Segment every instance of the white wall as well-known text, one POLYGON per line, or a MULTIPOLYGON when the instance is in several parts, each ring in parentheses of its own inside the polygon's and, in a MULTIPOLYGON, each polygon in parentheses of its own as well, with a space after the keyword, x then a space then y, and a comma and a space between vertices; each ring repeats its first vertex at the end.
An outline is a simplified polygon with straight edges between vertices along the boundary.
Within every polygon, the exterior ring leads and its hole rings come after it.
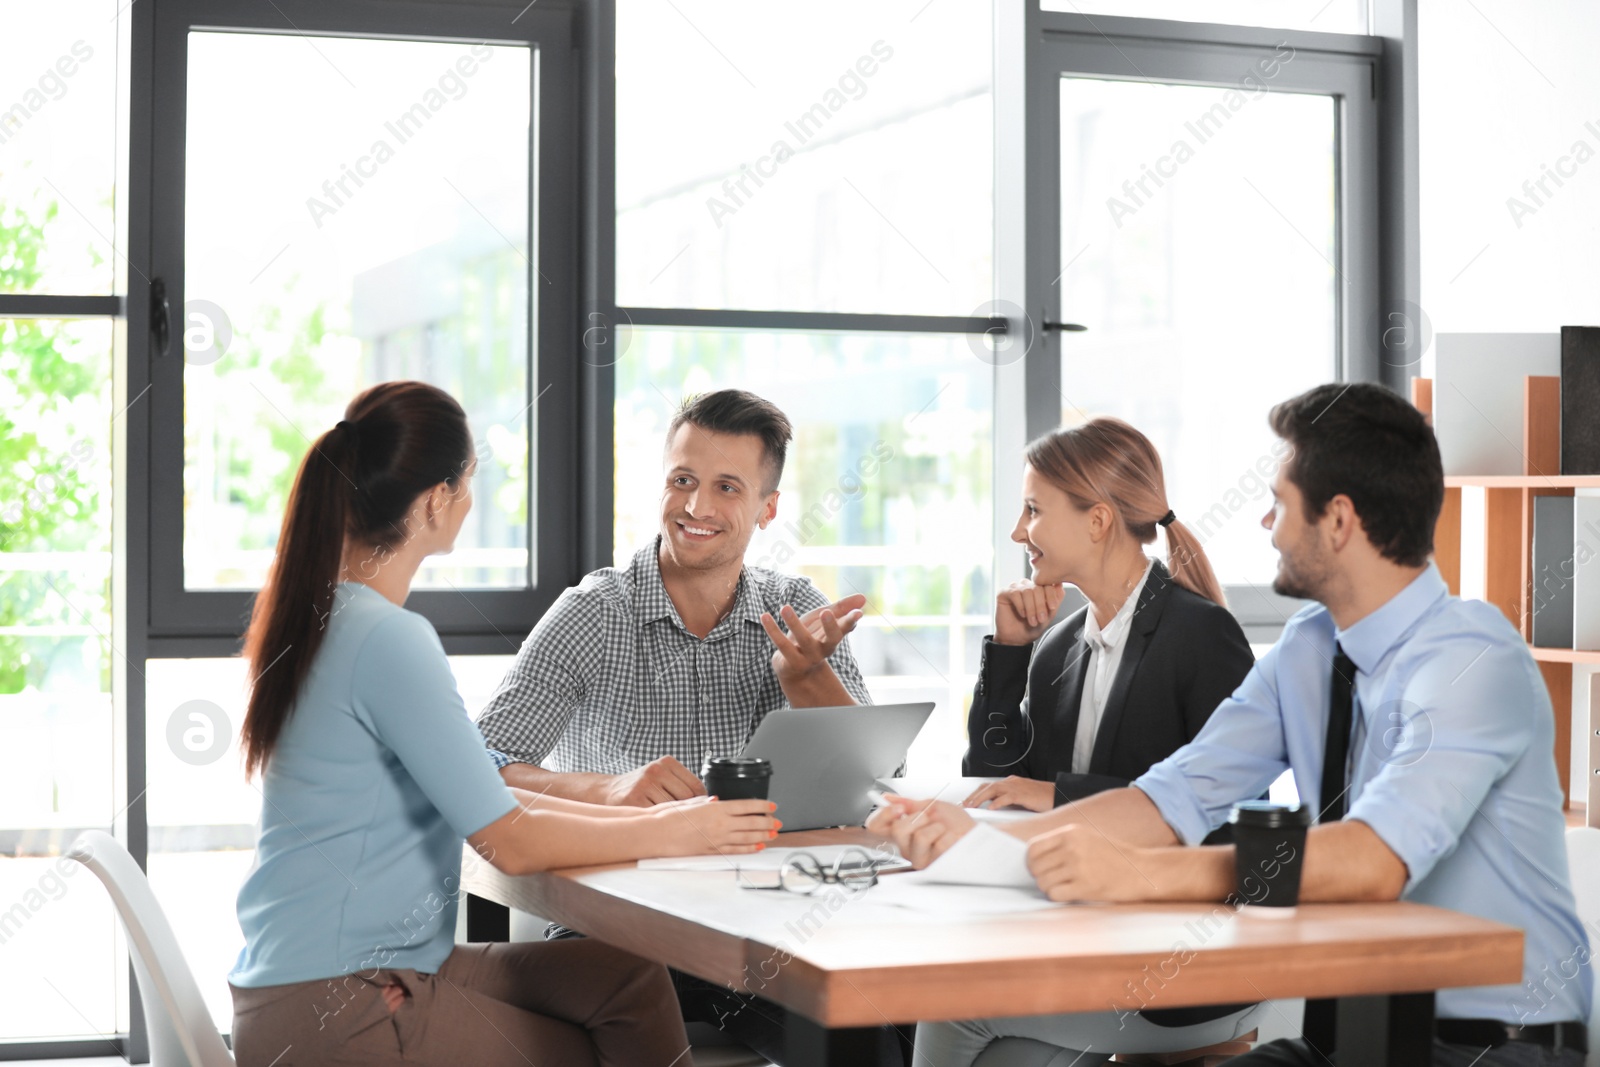
POLYGON ((1572 0, 1419 0, 1419 107, 1422 305, 1435 331, 1553 331, 1563 325, 1600 323, 1600 63, 1600 4, 1572 0), (1522 188, 1560 165, 1574 173, 1559 187, 1547 177, 1548 197, 1535 186, 1538 204, 1522 188), (1506 201, 1514 196, 1534 210, 1515 220, 1506 201), (1580 141, 1591 158, 1580 164, 1573 153, 1580 141))
MULTIPOLYGON (((1435 332, 1551 332, 1563 325, 1600 324, 1600 62, 1600 4, 1574 0, 1419 0, 1419 116, 1422 306, 1435 332), (1513 197, 1532 210, 1514 216, 1508 201, 1513 197)), ((1577 800, 1587 787, 1588 671, 1579 670, 1574 678, 1573 771, 1577 800)), ((1432 375, 1432 352, 1424 356, 1422 373, 1432 375)))

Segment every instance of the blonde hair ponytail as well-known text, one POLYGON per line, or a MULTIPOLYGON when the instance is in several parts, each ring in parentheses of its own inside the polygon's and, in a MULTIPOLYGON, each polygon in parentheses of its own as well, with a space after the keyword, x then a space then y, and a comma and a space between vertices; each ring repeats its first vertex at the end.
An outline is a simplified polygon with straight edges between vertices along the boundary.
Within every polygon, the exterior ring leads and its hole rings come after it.
POLYGON ((1199 540, 1187 526, 1175 519, 1165 526, 1168 554, 1168 567, 1175 581, 1191 591, 1225 607, 1225 596, 1199 540))

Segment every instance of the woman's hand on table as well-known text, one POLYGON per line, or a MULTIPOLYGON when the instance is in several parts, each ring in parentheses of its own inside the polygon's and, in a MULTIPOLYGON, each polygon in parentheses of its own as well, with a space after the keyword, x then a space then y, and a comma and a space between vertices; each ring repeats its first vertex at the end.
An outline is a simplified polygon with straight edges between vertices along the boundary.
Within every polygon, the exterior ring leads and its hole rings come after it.
POLYGON ((783 824, 772 815, 777 806, 768 800, 721 800, 703 796, 660 804, 650 810, 650 817, 658 820, 663 837, 660 855, 679 856, 716 853, 727 854, 753 853, 762 850, 776 835, 783 824))
POLYGON ((987 783, 979 787, 961 805, 967 808, 985 807, 996 809, 1011 806, 1018 806, 1034 812, 1047 812, 1055 806, 1055 787, 1053 782, 1043 781, 1017 776, 1010 776, 999 781, 987 783))
POLYGON ((922 869, 935 860, 976 825, 975 820, 960 807, 944 801, 917 801, 891 794, 884 797, 884 805, 869 818, 866 824, 867 829, 893 840, 903 857, 917 869, 922 869))

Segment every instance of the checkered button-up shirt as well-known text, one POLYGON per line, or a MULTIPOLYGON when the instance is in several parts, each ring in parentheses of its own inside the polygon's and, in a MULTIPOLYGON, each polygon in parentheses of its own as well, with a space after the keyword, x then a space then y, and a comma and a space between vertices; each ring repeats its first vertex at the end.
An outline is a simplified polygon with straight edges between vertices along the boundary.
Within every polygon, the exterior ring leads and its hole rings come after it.
MULTIPOLYGON (((787 703, 770 662, 774 649, 759 619, 789 604, 801 615, 830 603, 809 579, 748 566, 742 571, 733 608, 702 641, 686 629, 661 579, 658 540, 636 553, 627 569, 606 568, 587 575, 576 587, 567 589, 534 628, 477 723, 499 767, 512 762, 536 763, 556 772, 627 773, 662 756, 672 756, 698 775, 707 757, 737 755, 766 714, 787 703)), ((846 640, 828 662, 848 692, 859 704, 872 702, 846 640)))

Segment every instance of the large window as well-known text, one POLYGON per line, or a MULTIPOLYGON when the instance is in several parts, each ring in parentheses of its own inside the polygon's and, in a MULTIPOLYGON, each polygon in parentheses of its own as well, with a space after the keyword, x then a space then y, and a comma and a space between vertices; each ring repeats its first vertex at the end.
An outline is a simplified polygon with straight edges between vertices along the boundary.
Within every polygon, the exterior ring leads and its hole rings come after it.
POLYGON ((0 202, 5 226, 14 227, 26 221, 48 230, 48 240, 26 247, 26 259, 0 259, 0 293, 62 296, 109 295, 115 291, 118 249, 114 193, 117 183, 118 4, 104 0, 57 0, 49 4, 2 0, 0 10, 5 32, 0 34, 0 202))
POLYGON ((44 6, 0 0, 0 850, 0 938, 6 973, 31 976, 0 1015, 0 1040, 43 1040, 41 1054, 139 1052, 143 1021, 129 1014, 127 957, 105 890, 60 854, 83 828, 113 829, 145 866, 220 1026, 231 1016, 225 977, 240 947, 233 902, 252 850, 260 796, 241 775, 236 745, 245 694, 237 641, 273 550, 289 481, 312 439, 332 425, 357 389, 395 377, 433 380, 463 400, 477 440, 476 506, 457 553, 423 569, 412 603, 441 629, 468 704, 482 705, 538 611, 574 573, 572 414, 575 400, 578 107, 570 12, 473 2, 377 9, 303 2, 65 0, 44 6))
POLYGON ((990 15, 989 4, 873 5, 831 0, 794 10, 730 0, 619 0, 617 49, 617 301, 621 306, 967 315, 992 297, 990 15))
MULTIPOLYGON (((112 640, 111 473, 111 324, 101 320, 0 319, 0 498, 5 504, 0 516, 0 853, 12 858, 0 863, 0 950, 8 973, 39 978, 12 991, 26 999, 0 1015, 0 1039, 116 1031, 118 956, 108 899, 74 863, 58 868, 64 849, 82 828, 110 828, 125 805, 117 793, 113 680, 125 666, 112 640)), ((17 218, 0 226, 0 263, 30 256, 48 228, 17 218)))
POLYGON ((991 14, 988 4, 864 6, 835 0, 796 12, 708 0, 669 4, 621 0, 617 44, 616 298, 624 324, 615 375, 615 559, 623 562, 658 530, 662 441, 672 411, 687 395, 728 387, 745 387, 779 404, 797 425, 776 522, 752 541, 746 563, 807 575, 831 598, 863 592, 869 609, 851 642, 875 700, 934 700, 937 711, 910 759, 931 771, 958 766, 979 649, 993 608, 993 363, 983 336, 993 296, 991 14))
POLYGON ((246 701, 245 663, 226 656, 270 563, 293 474, 315 438, 333 425, 356 392, 379 381, 414 378, 440 385, 463 403, 476 439, 475 505, 453 553, 427 561, 406 606, 429 616, 453 652, 496 652, 452 659, 468 708, 482 707, 538 612, 573 575, 570 516, 575 460, 568 448, 575 386, 575 231, 571 223, 577 96, 566 15, 462 3, 375 13, 315 3, 243 4, 165 0, 156 17, 156 106, 166 112, 151 141, 154 169, 181 176, 178 195, 155 190, 151 281, 164 284, 171 335, 150 337, 155 467, 183 475, 153 478, 151 621, 164 655, 148 660, 142 680, 148 871, 220 1028, 233 1014, 225 978, 242 944, 233 901, 252 860, 261 793, 241 775, 237 739, 246 701))
POLYGON ((1029 160, 1027 224, 1039 250, 1027 291, 1045 319, 1085 325, 1086 333, 1048 332, 1041 348, 1060 396, 1047 417, 1071 426, 1101 414, 1122 417, 1149 435, 1163 457, 1169 504, 1201 541, 1250 639, 1269 643, 1297 605, 1269 591, 1277 560, 1259 520, 1269 505, 1269 484, 1283 450, 1265 423, 1271 405, 1325 381, 1379 377, 1378 108, 1373 95, 1379 51, 1374 40, 1211 26, 1196 31, 1206 47, 1176 47, 1172 25, 1105 16, 1043 13, 1027 89, 1030 126, 1055 138, 1029 160))
POLYGON ((162 0, 155 22, 154 106, 162 115, 152 130, 151 252, 153 453, 150 615, 158 634, 236 636, 273 554, 284 504, 300 460, 359 390, 386 379, 417 378, 445 387, 463 403, 477 441, 476 504, 454 552, 423 567, 411 603, 446 634, 474 638, 526 631, 574 570, 575 536, 565 502, 576 490, 576 459, 570 451, 577 380, 575 177, 579 100, 569 13, 538 8, 519 15, 493 3, 363 10, 302 0, 265 6, 237 0, 162 0))
POLYGON ((11 1003, 0 1015, 0 1040, 117 1031, 122 970, 109 901, 61 853, 80 828, 112 828, 125 805, 117 790, 113 687, 125 665, 113 638, 112 540, 114 424, 121 415, 113 395, 114 296, 121 247, 115 238, 118 23, 116 3, 76 0, 51 5, 0 4, 0 306, 0 855, 0 950, 11 1003))
POLYGON ((529 580, 528 425, 538 414, 528 401, 531 308, 530 209, 536 195, 530 168, 530 87, 538 53, 526 46, 336 38, 315 41, 280 34, 195 31, 188 40, 184 336, 184 582, 187 589, 258 588, 270 562, 290 484, 308 443, 340 418, 347 400, 373 382, 402 378, 424 379, 449 390, 466 408, 483 451, 475 478, 476 506, 453 554, 430 559, 418 576, 418 588, 525 587, 529 580))
POLYGON ((1199 538, 1224 585, 1270 585, 1276 562, 1258 521, 1270 502, 1268 487, 1278 457, 1265 414, 1273 403, 1338 376, 1337 107, 1332 96, 1265 92, 1235 112, 1211 110, 1233 90, 1205 86, 1065 77, 1060 82, 1062 237, 1061 300, 1091 330, 1063 346, 1063 423, 1072 424, 1099 413, 1124 417, 1151 437, 1163 457, 1169 502, 1199 538))

